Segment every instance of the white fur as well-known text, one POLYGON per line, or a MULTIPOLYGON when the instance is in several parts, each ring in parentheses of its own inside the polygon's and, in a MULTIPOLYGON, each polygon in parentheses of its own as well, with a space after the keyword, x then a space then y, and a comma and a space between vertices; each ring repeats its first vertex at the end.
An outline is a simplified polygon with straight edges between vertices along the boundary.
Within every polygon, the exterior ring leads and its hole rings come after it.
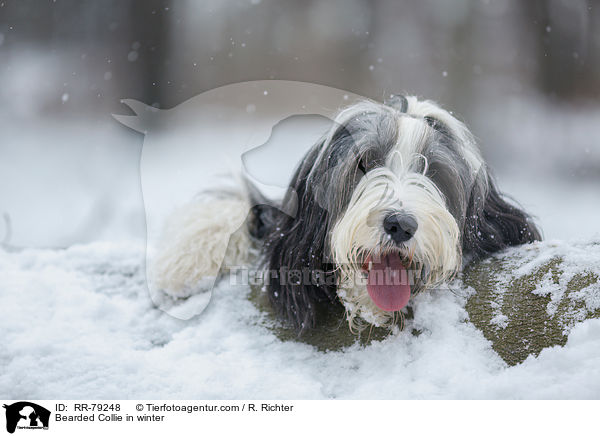
POLYGON ((463 156, 470 166, 474 174, 478 172, 484 162, 476 142, 466 125, 453 116, 451 113, 443 109, 435 103, 429 100, 420 101, 414 96, 407 97, 408 105, 407 114, 419 117, 431 116, 437 119, 450 128, 452 132, 458 139, 462 146, 462 150, 463 156))
POLYGON ((393 322, 393 313, 383 311, 375 306, 367 292, 365 283, 360 281, 358 277, 362 272, 362 263, 367 255, 381 254, 381 224, 388 211, 401 209, 414 215, 419 225, 415 234, 406 244, 406 253, 411 253, 417 263, 428 265, 431 270, 425 287, 430 288, 444 281, 456 273, 461 264, 461 256, 459 230, 455 220, 446 208, 444 198, 434 184, 426 176, 397 168, 396 173, 387 168, 379 168, 366 174, 359 183, 354 192, 346 212, 336 224, 331 234, 331 250, 340 272, 340 285, 338 295, 347 309, 349 321, 356 326, 357 316, 375 325, 383 325, 393 322))
MULTIPOLYGON (((420 101, 415 97, 407 97, 408 107, 405 114, 398 114, 397 123, 400 134, 397 142, 384 167, 370 171, 361 180, 355 189, 346 211, 332 229, 330 241, 331 251, 340 272, 340 285, 338 289, 338 296, 346 308, 350 327, 362 328, 362 320, 377 326, 390 325, 396 323, 396 313, 380 310, 373 302, 367 292, 362 263, 367 256, 380 255, 387 249, 382 244, 382 225, 385 215, 392 211, 404 211, 413 214, 419 226, 415 234, 405 245, 405 254, 412 257, 417 265, 426 265, 430 270, 424 287, 431 288, 451 278, 460 269, 462 256, 460 242, 460 231, 456 221, 447 208, 444 197, 432 181, 425 176, 427 161, 420 153, 432 134, 431 128, 423 121, 423 117, 430 116, 442 121, 460 141, 463 156, 475 174, 481 168, 483 161, 475 142, 465 125, 431 101, 420 101), (420 160, 425 160, 425 171, 415 172, 420 160)), ((336 121, 341 124, 364 109, 358 105, 343 112, 336 121)))
POLYGON ((248 260, 249 240, 246 230, 242 228, 249 208, 245 200, 238 197, 227 197, 196 200, 176 210, 169 218, 158 250, 159 254, 152 264, 152 283, 168 294, 177 297, 185 297, 213 283, 222 267, 227 268, 244 264, 248 260))

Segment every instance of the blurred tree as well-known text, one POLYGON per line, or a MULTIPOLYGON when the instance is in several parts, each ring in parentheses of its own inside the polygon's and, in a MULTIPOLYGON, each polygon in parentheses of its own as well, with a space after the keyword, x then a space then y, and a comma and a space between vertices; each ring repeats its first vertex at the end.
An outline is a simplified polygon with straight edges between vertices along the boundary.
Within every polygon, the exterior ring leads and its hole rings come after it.
MULTIPOLYGON (((165 68, 169 61, 168 35, 171 22, 168 12, 170 1, 162 0, 134 0, 130 1, 108 0, 101 2, 89 0, 64 0, 51 2, 18 1, 4 0, 0 9, 0 30, 3 40, 1 49, 16 65, 29 64, 45 68, 31 74, 30 80, 49 83, 44 91, 30 97, 36 99, 28 104, 42 107, 49 114, 72 112, 79 114, 87 112, 109 113, 120 108, 119 98, 129 97, 152 103, 161 102, 167 89, 163 87, 165 68)), ((13 80, 23 72, 11 68, 10 62, 4 62, 5 74, 13 80)))
POLYGON ((600 6, 597 1, 587 0, 533 0, 519 3, 524 11, 524 27, 533 26, 537 50, 537 81, 542 92, 546 95, 564 100, 583 97, 592 98, 600 96, 600 71, 596 60, 599 47, 597 23, 594 23, 594 5, 600 6))

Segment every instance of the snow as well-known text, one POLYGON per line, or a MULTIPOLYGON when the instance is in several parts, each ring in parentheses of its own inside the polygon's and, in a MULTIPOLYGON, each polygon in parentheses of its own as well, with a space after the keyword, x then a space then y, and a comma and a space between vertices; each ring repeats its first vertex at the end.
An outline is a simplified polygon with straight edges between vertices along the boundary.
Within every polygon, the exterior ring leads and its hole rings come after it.
MULTIPOLYGON (((340 398, 600 398, 600 319, 588 320, 573 327, 566 346, 550 348, 514 367, 507 367, 491 348, 490 344, 472 324, 465 322, 465 293, 458 288, 425 293, 417 297, 415 316, 404 331, 366 346, 355 344, 344 350, 323 352, 303 343, 278 339, 269 327, 268 319, 247 298, 249 288, 224 285, 217 288, 207 309, 202 315, 187 321, 178 320, 153 306, 144 279, 144 246, 134 243, 95 242, 62 250, 28 249, 18 252, 0 251, 0 330, 2 334, 0 392, 7 398, 167 398, 172 399, 195 398, 218 399, 254 398, 303 399, 340 398), (418 337, 409 334, 412 328, 423 331, 418 337)), ((181 305, 198 304, 192 298, 181 305)))
POLYGON ((533 294, 550 297, 545 310, 550 317, 556 317, 566 336, 579 321, 591 316, 600 306, 600 284, 591 279, 600 269, 600 244, 595 242, 549 240, 527 246, 510 248, 494 255, 482 262, 489 265, 494 259, 500 259, 503 264, 503 276, 492 274, 496 283, 494 301, 492 305, 494 315, 491 322, 500 328, 507 328, 509 319, 501 310, 505 295, 518 280, 539 273, 540 269, 553 263, 557 264, 556 268, 550 268, 537 282, 533 294), (591 283, 577 291, 576 283, 573 290, 569 285, 577 278, 587 280, 591 283), (562 313, 557 313, 560 304, 562 308, 562 313))
MULTIPOLYGON (((169 308, 170 315, 155 306, 145 280, 146 253, 144 212, 159 210, 163 201, 158 190, 142 199, 141 185, 165 182, 163 167, 139 169, 140 138, 107 118, 94 123, 77 120, 69 125, 42 121, 34 128, 6 117, 1 122, 1 150, 10 158, 0 161, 0 198, 13 226, 11 244, 19 246, 68 247, 63 249, 27 248, 15 251, 0 250, 0 396, 7 398, 170 398, 234 399, 239 398, 410 398, 447 399, 468 398, 600 398, 600 319, 583 321, 570 329, 567 345, 550 348, 514 367, 507 367, 478 329, 466 321, 465 289, 456 282, 451 290, 427 292, 415 298, 415 317, 402 332, 364 346, 356 344, 341 351, 322 352, 302 342, 282 341, 270 330, 267 316, 248 300, 249 288, 221 285, 214 291, 206 312, 186 322, 175 317, 179 313, 193 313, 205 303, 199 295, 169 308), (414 328, 423 331, 418 337, 409 333, 414 328)), ((547 114, 533 104, 533 114, 518 135, 507 129, 499 129, 512 137, 500 138, 509 150, 486 150, 503 190, 512 194, 528 210, 537 216, 546 238, 569 241, 545 244, 542 255, 524 263, 518 275, 558 254, 569 254, 573 267, 594 261, 576 242, 598 239, 598 180, 569 178, 572 169, 585 164, 590 172, 597 168, 599 148, 592 143, 595 134, 578 135, 593 128, 597 111, 567 117, 559 106, 547 114), (568 140, 572 146, 569 154, 560 145, 568 140), (558 122, 565 115, 569 129, 558 122)), ((257 98, 240 106, 240 113, 256 116, 276 93, 261 90, 257 98)), ((589 310, 600 308, 600 289, 590 289, 570 296, 582 299, 589 310)), ((500 125, 518 125, 530 105, 521 102, 506 120, 500 125)), ((551 280, 536 292, 553 293, 551 280)), ((500 312, 494 320, 500 326, 506 321, 500 312)), ((342 93, 339 100, 352 100, 355 96, 342 93)), ((0 222, 0 240, 7 232, 0 222)), ((166 165, 160 154, 156 153, 156 161, 166 165)), ((171 154, 179 146, 170 142, 171 154)), ((264 184, 279 185, 267 178, 264 184)), ((153 224, 148 213, 145 224, 153 224)), ((144 143, 144 154, 151 152, 144 143)))

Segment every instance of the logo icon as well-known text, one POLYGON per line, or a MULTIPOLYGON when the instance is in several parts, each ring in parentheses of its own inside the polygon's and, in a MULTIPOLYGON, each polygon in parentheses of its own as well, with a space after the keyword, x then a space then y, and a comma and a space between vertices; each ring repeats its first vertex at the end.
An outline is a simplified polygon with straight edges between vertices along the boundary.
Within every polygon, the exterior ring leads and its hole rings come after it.
POLYGON ((6 410, 6 428, 9 433, 14 433, 16 429, 48 429, 50 415, 50 411, 43 407, 31 402, 21 401, 23 402, 17 402, 10 405, 2 405, 6 410))

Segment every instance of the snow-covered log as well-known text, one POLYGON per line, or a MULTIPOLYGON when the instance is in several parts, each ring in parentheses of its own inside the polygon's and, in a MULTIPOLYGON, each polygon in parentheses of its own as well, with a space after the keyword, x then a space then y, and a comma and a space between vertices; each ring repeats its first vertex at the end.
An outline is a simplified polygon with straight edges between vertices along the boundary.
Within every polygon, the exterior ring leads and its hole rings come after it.
POLYGON ((469 265, 464 271, 462 279, 465 285, 472 287, 475 291, 469 299, 466 306, 471 322, 484 333, 485 337, 492 342, 493 349, 510 365, 521 363, 530 355, 538 355, 542 349, 556 345, 564 345, 567 341, 569 332, 577 323, 586 319, 600 317, 600 243, 572 244, 561 242, 544 242, 510 249, 492 257, 469 265))

